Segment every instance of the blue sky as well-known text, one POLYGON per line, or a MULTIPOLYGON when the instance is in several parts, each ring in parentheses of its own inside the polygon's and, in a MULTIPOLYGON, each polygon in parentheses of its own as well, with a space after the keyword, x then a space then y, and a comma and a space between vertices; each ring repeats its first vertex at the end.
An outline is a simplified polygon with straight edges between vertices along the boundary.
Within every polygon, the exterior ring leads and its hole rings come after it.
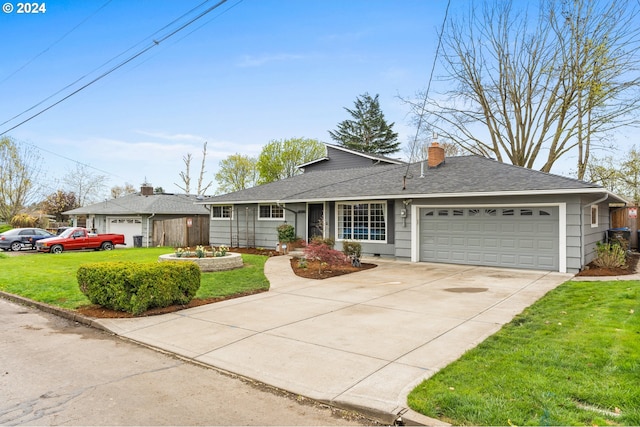
MULTIPOLYGON (((332 142, 327 132, 349 116, 343 107, 351 108, 358 94, 379 94, 382 110, 405 144, 416 132, 409 122, 408 108, 397 96, 410 97, 426 87, 437 45, 436 33, 443 21, 447 2, 443 0, 272 0, 230 1, 99 81, 28 122, 8 132, 8 136, 41 149, 47 179, 53 192, 59 179, 75 166, 69 158, 97 168, 96 175, 109 172, 107 188, 127 182, 137 187, 145 180, 170 192, 178 192, 179 174, 185 168, 181 157, 192 152, 192 183, 198 177, 203 141, 208 141, 207 180, 212 180, 219 161, 234 153, 257 155, 270 140, 303 137, 332 142)), ((203 1, 164 1, 107 0, 78 1, 48 0, 43 14, 0 13, 0 27, 4 36, 0 66, 0 124, 26 110, 80 78, 87 76, 74 90, 165 36, 169 30, 156 32, 203 1), (103 67, 104 63, 131 48, 126 54, 103 67)), ((0 126, 1 133, 73 91, 69 88, 19 118, 0 126)), ((190 17, 215 4, 214 0, 197 9, 190 17)))

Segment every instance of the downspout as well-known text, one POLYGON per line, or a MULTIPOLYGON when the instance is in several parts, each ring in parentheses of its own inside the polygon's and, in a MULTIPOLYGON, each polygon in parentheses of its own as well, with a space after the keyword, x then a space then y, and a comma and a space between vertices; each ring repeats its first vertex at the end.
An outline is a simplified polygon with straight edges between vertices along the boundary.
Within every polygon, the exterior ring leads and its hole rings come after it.
POLYGON ((150 219, 153 218, 155 215, 155 213, 152 213, 151 215, 147 217, 147 224, 146 229, 147 232, 146 247, 149 248, 149 237, 150 219))
MULTIPOLYGON (((586 256, 586 252, 584 248, 584 223, 583 219, 584 215, 583 211, 580 216, 580 223, 581 221, 580 228, 581 230, 580 237, 581 265, 585 266, 586 256)), ((606 193, 603 197, 585 205, 585 208, 589 208, 592 206, 603 202, 609 198, 609 193, 606 193)), ((611 217, 609 214, 609 224, 611 221, 611 217)))
MULTIPOLYGON (((277 206, 282 207, 283 209, 293 213, 294 215, 294 232, 297 237, 297 216, 298 212, 286 207, 284 204, 280 204, 280 202, 276 202, 277 206)), ((286 219, 285 217, 285 221, 286 223, 286 219)))

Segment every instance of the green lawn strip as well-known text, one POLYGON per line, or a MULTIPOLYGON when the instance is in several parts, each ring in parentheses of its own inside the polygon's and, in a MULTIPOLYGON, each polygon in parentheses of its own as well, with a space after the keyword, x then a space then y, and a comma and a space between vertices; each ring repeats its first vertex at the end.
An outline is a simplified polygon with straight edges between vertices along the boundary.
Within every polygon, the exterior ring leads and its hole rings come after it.
MULTIPOLYGON (((72 310, 91 303, 80 291, 76 279, 76 272, 79 265, 87 263, 120 261, 133 262, 157 262, 159 255, 171 253, 173 248, 130 248, 111 251, 79 252, 65 252, 61 254, 35 254, 19 256, 9 256, 0 253, 0 290, 63 308, 72 310)), ((258 255, 248 255, 242 254, 245 268, 223 272, 203 273, 201 277, 201 286, 195 298, 221 297, 268 289, 270 284, 264 275, 264 267, 267 257, 258 255)))
POLYGON ((640 281, 575 282, 569 281, 551 292, 477 347, 415 388, 408 397, 409 406, 420 413, 459 425, 640 425, 640 281))

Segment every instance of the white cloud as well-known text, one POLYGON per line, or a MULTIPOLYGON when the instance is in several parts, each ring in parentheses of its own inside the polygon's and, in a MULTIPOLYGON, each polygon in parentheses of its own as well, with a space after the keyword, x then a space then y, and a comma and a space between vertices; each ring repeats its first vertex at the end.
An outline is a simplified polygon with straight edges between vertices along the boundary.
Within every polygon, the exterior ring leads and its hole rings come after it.
POLYGON ((153 131, 138 130, 134 130, 135 133, 142 135, 165 140, 174 141, 192 141, 203 142, 207 139, 199 135, 185 134, 171 134, 163 132, 153 131))

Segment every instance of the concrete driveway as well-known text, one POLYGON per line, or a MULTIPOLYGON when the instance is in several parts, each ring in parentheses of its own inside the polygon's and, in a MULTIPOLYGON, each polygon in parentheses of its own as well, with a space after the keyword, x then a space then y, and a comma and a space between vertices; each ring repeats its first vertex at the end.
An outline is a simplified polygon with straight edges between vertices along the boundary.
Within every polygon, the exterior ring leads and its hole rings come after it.
MULTIPOLYGON (((344 276, 318 281, 296 277, 289 268, 289 256, 269 258, 264 269, 272 287, 269 292, 158 316, 133 319, 101 319, 96 322, 116 334, 301 395, 342 407, 353 408, 389 421, 406 408, 406 395, 418 384, 500 329, 507 322, 550 290, 573 276, 561 273, 442 264, 414 263, 376 259, 366 261, 378 264, 376 268, 344 276)), ((435 423, 410 411, 403 416, 417 422, 435 423)))

